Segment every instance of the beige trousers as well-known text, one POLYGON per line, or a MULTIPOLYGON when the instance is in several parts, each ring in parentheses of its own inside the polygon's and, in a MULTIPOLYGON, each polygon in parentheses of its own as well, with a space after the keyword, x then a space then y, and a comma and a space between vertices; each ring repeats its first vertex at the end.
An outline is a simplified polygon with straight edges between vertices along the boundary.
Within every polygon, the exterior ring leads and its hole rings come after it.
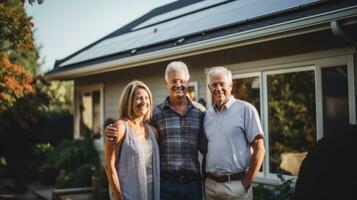
POLYGON ((242 185, 240 180, 235 181, 231 181, 223 183, 220 183, 207 178, 205 182, 205 199, 208 200, 253 200, 253 193, 252 186, 246 191, 242 185))

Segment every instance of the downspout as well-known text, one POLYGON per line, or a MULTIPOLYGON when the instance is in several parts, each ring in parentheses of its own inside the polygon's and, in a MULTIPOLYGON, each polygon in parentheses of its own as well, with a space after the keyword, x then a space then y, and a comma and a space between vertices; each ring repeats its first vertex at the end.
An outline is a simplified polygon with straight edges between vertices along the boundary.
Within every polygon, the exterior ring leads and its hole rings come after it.
POLYGON ((330 24, 332 32, 336 37, 353 44, 356 45, 357 43, 357 39, 355 38, 341 26, 340 22, 339 22, 336 20, 332 21, 331 20, 330 24))

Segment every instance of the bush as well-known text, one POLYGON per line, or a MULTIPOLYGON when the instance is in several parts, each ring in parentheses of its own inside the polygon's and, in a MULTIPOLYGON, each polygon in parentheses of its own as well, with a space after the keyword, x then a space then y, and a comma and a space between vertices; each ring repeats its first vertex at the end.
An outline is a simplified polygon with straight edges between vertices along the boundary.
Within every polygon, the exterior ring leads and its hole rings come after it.
POLYGON ((46 162, 40 167, 40 175, 43 181, 52 183, 52 184, 56 183, 56 187, 60 188, 69 187, 74 187, 91 186, 91 178, 93 174, 92 168, 99 165, 99 160, 97 152, 93 144, 92 140, 88 139, 83 140, 66 140, 60 144, 56 147, 48 154, 46 162))
POLYGON ((259 186, 254 187, 254 200, 291 200, 294 194, 293 179, 285 179, 283 175, 281 174, 277 174, 278 178, 282 181, 280 185, 275 186, 272 188, 267 188, 262 184, 257 185, 259 186))
POLYGON ((108 181, 106 175, 105 171, 103 167, 98 166, 93 169, 94 171, 92 178, 92 181, 93 191, 91 195, 92 197, 92 199, 109 199, 108 181))
POLYGON ((50 150, 52 146, 57 144, 67 138, 72 138, 73 122, 72 114, 68 112, 50 112, 46 113, 41 111, 27 111, 28 108, 18 104, 13 108, 0 114, 0 133, 1 137, 0 144, 0 149, 1 155, 7 162, 6 170, 8 177, 15 177, 20 173, 24 174, 26 180, 35 180, 38 176, 38 170, 43 162, 47 159, 46 155, 50 150), (31 114, 27 113, 35 112, 31 114))
POLYGON ((85 165, 80 165, 78 169, 74 171, 70 171, 62 170, 56 180, 56 187, 59 188, 79 187, 91 186, 92 182, 91 183, 93 172, 93 165, 83 164, 85 165))

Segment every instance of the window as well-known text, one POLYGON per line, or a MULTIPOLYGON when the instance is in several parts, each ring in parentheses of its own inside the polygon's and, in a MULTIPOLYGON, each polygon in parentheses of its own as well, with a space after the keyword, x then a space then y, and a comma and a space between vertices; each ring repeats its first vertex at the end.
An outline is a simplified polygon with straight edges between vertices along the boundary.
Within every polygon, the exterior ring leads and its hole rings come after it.
POLYGON ((268 167, 270 173, 281 173, 289 175, 297 176, 299 171, 300 166, 307 153, 313 146, 316 142, 316 120, 315 73, 311 68, 299 68, 287 70, 273 71, 265 73, 266 77, 267 93, 267 118, 268 122, 267 126, 269 135, 269 163, 268 167))
MULTIPOLYGON (((236 98, 247 101, 255 106, 260 115, 265 135, 266 155, 257 181, 267 182, 278 180, 275 174, 280 173, 293 177, 298 175, 303 159, 320 138, 329 133, 339 133, 335 129, 351 124, 356 124, 356 99, 353 55, 339 56, 329 55, 322 59, 322 54, 316 53, 316 59, 314 54, 307 54, 298 58, 283 57, 284 64, 269 64, 265 61, 251 63, 255 66, 240 64, 236 70, 232 67, 233 79, 233 88, 232 93, 236 98)), ((279 63, 279 59, 269 61, 279 63)))
POLYGON ((321 70, 322 84, 323 115, 324 118, 323 123, 323 128, 325 133, 328 134, 333 133, 340 128, 349 124, 348 89, 347 66, 339 66, 337 67, 326 67, 321 70))
POLYGON ((100 135, 102 128, 102 121, 103 117, 102 116, 103 112, 102 97, 102 90, 101 86, 90 86, 86 87, 81 87, 77 88, 77 107, 75 129, 75 138, 81 138, 86 136, 89 134, 100 135))
POLYGON ((198 96, 197 98, 198 90, 198 85, 197 81, 191 81, 190 80, 189 85, 187 89, 189 98, 193 101, 197 101, 198 99, 197 100, 198 96))
POLYGON ((235 98, 243 100, 248 102, 255 106, 255 107, 260 114, 260 107, 261 109, 260 102, 260 79, 259 75, 247 75, 245 76, 234 76, 233 80, 233 84, 232 95, 236 97, 235 98))

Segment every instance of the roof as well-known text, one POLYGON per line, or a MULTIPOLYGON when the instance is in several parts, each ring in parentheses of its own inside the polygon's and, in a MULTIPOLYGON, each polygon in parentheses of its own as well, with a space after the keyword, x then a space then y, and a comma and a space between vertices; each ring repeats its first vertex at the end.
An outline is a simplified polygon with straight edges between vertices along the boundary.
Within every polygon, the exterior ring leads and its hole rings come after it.
POLYGON ((140 55, 149 55, 159 51, 175 49, 180 46, 197 44, 235 34, 283 23, 321 14, 344 8, 356 6, 357 1, 334 1, 308 0, 211 0, 204 1, 196 0, 192 1, 177 1, 157 8, 119 29, 69 56, 61 60, 56 61, 54 69, 47 73, 47 76, 60 72, 73 70, 89 66, 95 64, 109 62, 115 60, 120 60, 129 59, 133 60, 140 55))

